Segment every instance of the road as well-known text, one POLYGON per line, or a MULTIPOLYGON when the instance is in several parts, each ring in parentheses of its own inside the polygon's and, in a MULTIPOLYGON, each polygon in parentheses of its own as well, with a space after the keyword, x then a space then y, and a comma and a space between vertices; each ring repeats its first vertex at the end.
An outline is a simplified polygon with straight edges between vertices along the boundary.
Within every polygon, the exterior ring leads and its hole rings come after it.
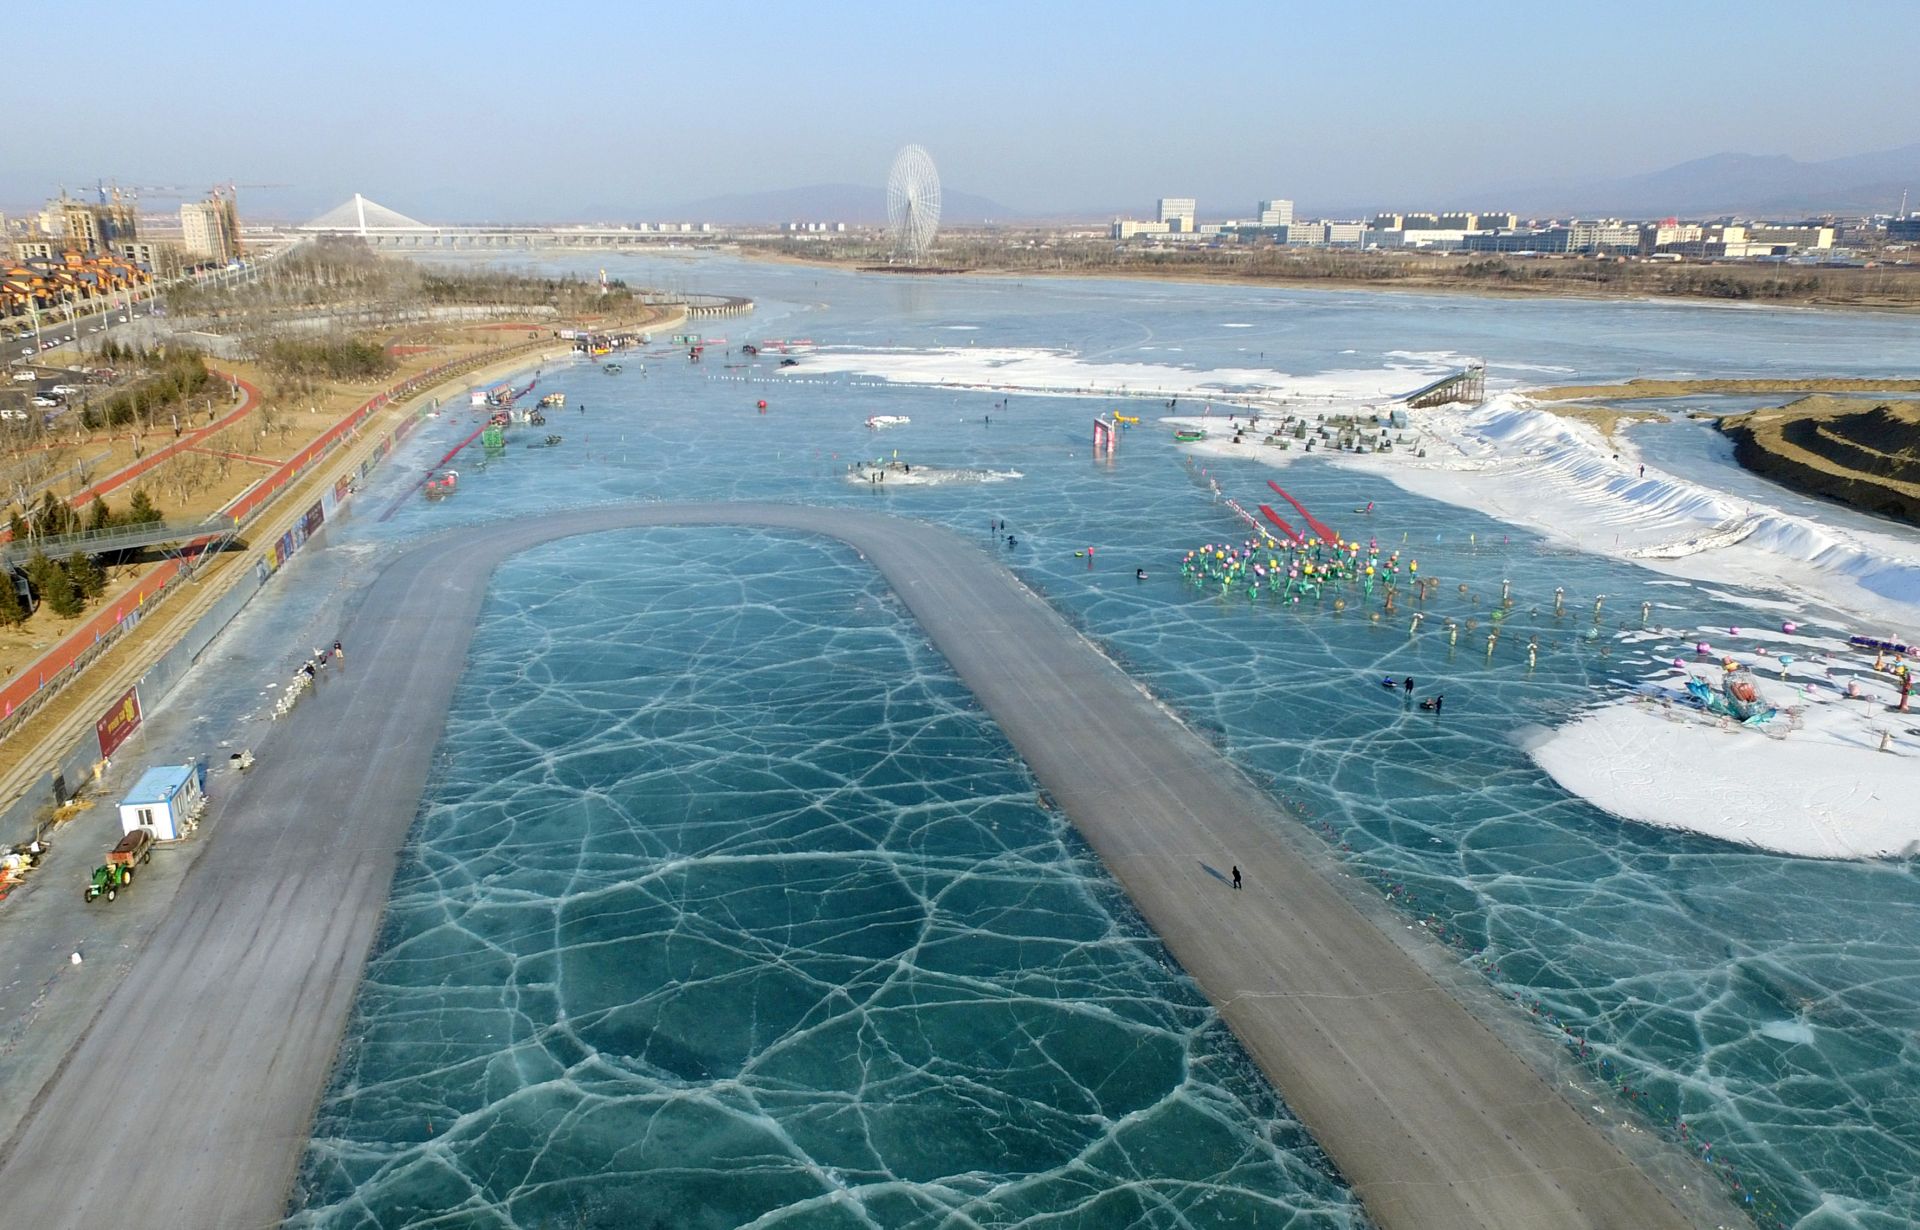
POLYGON ((1356 1190, 1373 1220, 1388 1228, 1679 1227, 1690 1220, 1602 1134, 1332 886, 1296 848, 1296 823, 988 554, 944 529, 883 515, 772 504, 615 507, 454 532, 414 547, 378 576, 346 623, 347 673, 328 680, 258 747, 262 763, 209 816, 207 846, 126 975, 0 1153, 8 1221, 45 1228, 140 1224, 253 1229, 279 1220, 344 1029, 493 568, 508 555, 562 536, 651 525, 746 525, 843 539, 878 568, 995 721, 1356 1190), (1249 877, 1246 892, 1234 892, 1220 873, 1236 863, 1249 877))

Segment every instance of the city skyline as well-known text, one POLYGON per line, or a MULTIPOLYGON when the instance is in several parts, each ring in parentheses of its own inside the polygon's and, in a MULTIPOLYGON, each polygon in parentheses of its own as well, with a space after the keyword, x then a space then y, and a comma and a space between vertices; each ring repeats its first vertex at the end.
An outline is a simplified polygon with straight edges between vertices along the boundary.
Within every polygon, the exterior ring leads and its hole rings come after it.
MULTIPOLYGON (((1174 192, 1224 204, 1286 193, 1310 210, 1353 210, 1375 205, 1501 207, 1500 194, 1533 185, 1643 174, 1734 150, 1814 162, 1913 143, 1897 39, 1808 39, 1803 11, 1768 1, 1706 23, 1642 3, 1609 10, 1606 39, 1582 15, 1532 14, 1523 22, 1440 19, 1423 6, 1376 5, 1362 27, 1317 25, 1306 11, 1283 23, 1261 5, 1226 3, 1182 14, 1143 4, 1029 11, 989 4, 958 14, 854 4, 776 23, 745 7, 706 8, 702 18, 603 27, 596 41, 575 25, 528 24, 523 9, 498 4, 389 11, 358 3, 332 6, 327 24, 296 30, 211 20, 212 6, 186 1, 140 8, 113 0, 98 10, 118 38, 174 70, 121 91, 76 92, 48 114, 47 139, 13 144, 0 168, 0 209, 23 210, 61 184, 78 191, 104 176, 128 185, 274 184, 249 198, 260 211, 297 219, 359 190, 419 216, 450 220, 648 216, 716 196, 834 183, 877 185, 894 150, 911 141, 933 150, 952 189, 1000 201, 1017 217, 1104 212, 1174 192)), ((53 16, 29 10, 16 27, 27 46, 56 38, 53 16)), ((1850 5, 1851 29, 1899 22, 1894 4, 1850 5)))

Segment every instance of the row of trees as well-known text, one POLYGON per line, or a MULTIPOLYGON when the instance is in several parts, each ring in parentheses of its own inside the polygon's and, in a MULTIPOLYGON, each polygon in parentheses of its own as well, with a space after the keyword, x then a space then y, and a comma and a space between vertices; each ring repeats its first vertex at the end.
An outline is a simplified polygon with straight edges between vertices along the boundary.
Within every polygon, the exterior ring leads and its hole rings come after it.
MULTIPOLYGON (((27 516, 16 507, 9 515, 9 527, 13 542, 29 542, 55 535, 159 522, 164 516, 142 489, 135 489, 125 510, 116 512, 97 494, 82 515, 48 492, 27 516)), ((108 582, 107 570, 92 556, 76 549, 63 560, 53 560, 43 551, 35 550, 21 570, 44 608, 59 617, 74 617, 105 592, 108 582)), ((27 604, 21 600, 11 568, 0 567, 0 626, 17 626, 30 618, 27 604)))
MULTIPOLYGON (((102 596, 107 586, 107 573, 94 558, 76 550, 63 561, 56 561, 37 551, 30 557, 23 570, 45 609, 60 617, 71 617, 83 613, 88 603, 102 596)), ((11 572, 0 578, 0 626, 16 626, 27 621, 29 614, 16 589, 11 572)))
POLYGON ((561 311, 623 309, 634 299, 631 289, 616 280, 603 288, 596 279, 487 268, 454 269, 430 267, 412 260, 383 257, 356 237, 323 237, 303 244, 266 264, 256 280, 232 286, 193 286, 169 292, 169 309, 176 315, 208 315, 243 321, 322 308, 337 311, 349 308, 370 318, 411 308, 451 305, 525 306, 549 305, 561 311))
POLYGON ((146 373, 127 386, 96 402, 89 401, 81 410, 81 423, 87 430, 136 424, 144 427, 153 425, 160 415, 183 410, 190 399, 212 392, 219 384, 198 352, 176 348, 163 352, 140 352, 137 360, 145 367, 146 373))
POLYGON ((277 374, 335 380, 367 380, 387 375, 396 366, 393 358, 378 341, 347 335, 330 335, 315 338, 275 337, 258 345, 256 349, 260 361, 277 374))
POLYGON ((31 542, 62 535, 157 523, 164 519, 163 512, 154 505, 144 489, 135 489, 126 510, 115 512, 98 493, 89 501, 84 515, 49 491, 25 513, 16 507, 9 512, 10 541, 31 542))

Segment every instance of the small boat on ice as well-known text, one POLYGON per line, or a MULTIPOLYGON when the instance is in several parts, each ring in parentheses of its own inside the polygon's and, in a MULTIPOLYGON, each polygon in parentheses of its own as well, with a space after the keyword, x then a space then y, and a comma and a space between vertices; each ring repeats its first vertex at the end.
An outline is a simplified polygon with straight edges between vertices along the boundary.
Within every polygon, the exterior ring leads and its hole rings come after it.
POLYGON ((609 362, 603 365, 603 371, 609 374, 619 374, 624 370, 622 365, 617 362, 609 362))
POLYGON ((866 421, 866 426, 872 429, 876 429, 909 424, 911 420, 908 416, 898 415, 872 415, 866 421))
POLYGON ((564 407, 566 399, 566 394, 557 392, 543 396, 538 403, 538 407, 542 409, 564 407))

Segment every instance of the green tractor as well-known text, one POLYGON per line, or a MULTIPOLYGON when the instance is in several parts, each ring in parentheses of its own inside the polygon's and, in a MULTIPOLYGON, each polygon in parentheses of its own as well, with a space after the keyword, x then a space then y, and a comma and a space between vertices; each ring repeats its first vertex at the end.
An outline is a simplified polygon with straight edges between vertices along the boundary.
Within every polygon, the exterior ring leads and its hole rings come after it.
POLYGON ((103 895, 109 901, 114 901, 121 890, 131 886, 136 865, 142 865, 150 861, 154 844, 152 829, 137 827, 125 834, 116 846, 108 855, 106 864, 95 869, 90 883, 85 891, 84 902, 89 904, 103 895))
POLYGON ((131 885, 133 871, 132 867, 120 864, 108 864, 96 868, 84 895, 84 901, 89 904, 103 896, 109 901, 115 900, 120 890, 131 885))

